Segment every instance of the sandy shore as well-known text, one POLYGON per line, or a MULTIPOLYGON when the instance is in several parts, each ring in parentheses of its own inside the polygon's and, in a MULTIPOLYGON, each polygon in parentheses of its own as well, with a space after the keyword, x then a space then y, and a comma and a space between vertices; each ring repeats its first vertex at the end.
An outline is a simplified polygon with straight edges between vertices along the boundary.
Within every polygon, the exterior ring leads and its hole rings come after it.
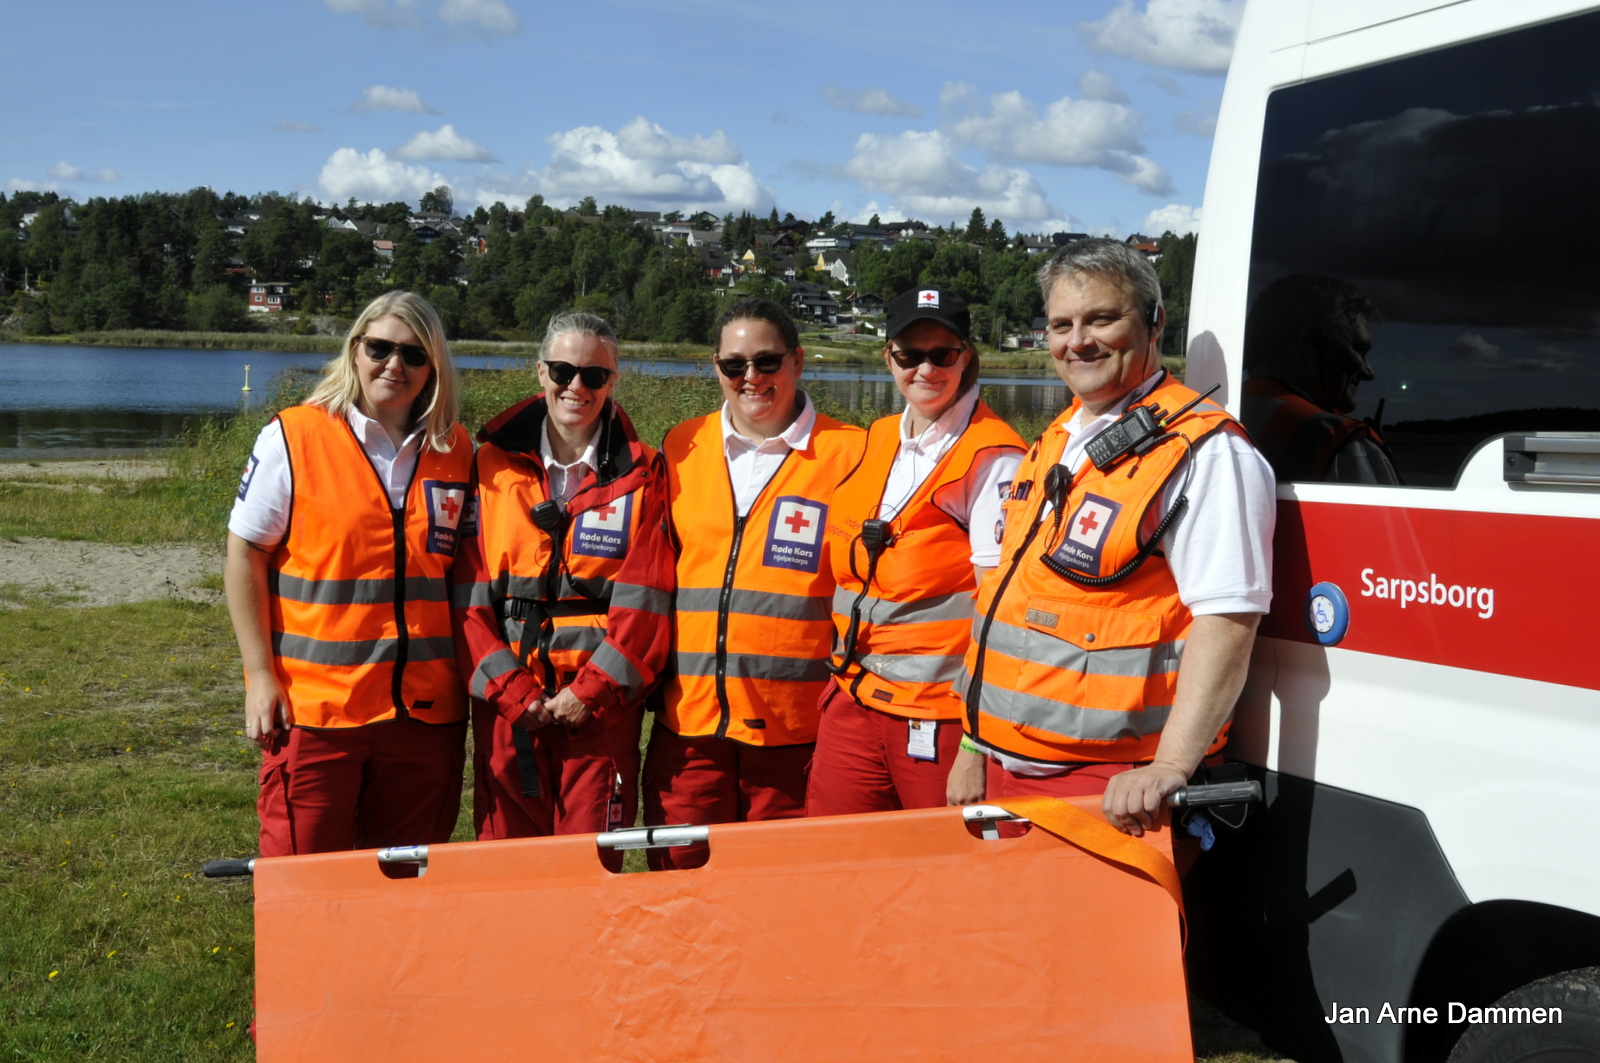
POLYGON ((65 605, 94 606, 168 598, 219 603, 224 598, 219 590, 198 585, 204 580, 214 584, 222 569, 222 552, 185 544, 159 544, 131 546, 25 537, 18 540, 0 540, 0 589, 44 596, 65 605))
MULTIPOLYGON (((199 601, 222 601, 221 591, 214 588, 222 566, 222 550, 187 544, 154 544, 134 546, 40 538, 0 540, 0 599, 40 596, 65 605, 94 606, 168 598, 199 601), (214 586, 200 586, 202 580, 214 586)), ((104 460, 0 462, 0 480, 21 481, 45 479, 79 481, 79 490, 96 490, 95 481, 148 479, 167 475, 164 461, 145 458, 117 458, 104 460)), ((39 486, 73 490, 74 485, 57 483, 39 486)))

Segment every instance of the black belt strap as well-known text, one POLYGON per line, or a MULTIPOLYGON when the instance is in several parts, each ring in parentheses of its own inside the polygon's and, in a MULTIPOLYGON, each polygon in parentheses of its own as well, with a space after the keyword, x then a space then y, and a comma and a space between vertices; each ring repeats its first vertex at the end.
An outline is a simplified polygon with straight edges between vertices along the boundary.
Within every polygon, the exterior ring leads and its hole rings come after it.
POLYGON ((513 725, 512 729, 514 746, 522 790, 522 794, 525 798, 536 799, 541 796, 541 789, 538 768, 533 749, 532 734, 521 726, 513 725))

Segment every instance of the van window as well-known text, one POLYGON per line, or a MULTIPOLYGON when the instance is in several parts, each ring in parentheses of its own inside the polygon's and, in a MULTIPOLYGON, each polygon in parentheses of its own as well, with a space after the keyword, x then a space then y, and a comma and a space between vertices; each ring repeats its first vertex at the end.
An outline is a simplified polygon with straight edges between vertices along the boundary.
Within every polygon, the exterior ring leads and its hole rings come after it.
POLYGON ((1268 100, 1255 214, 1245 350, 1244 419, 1283 478, 1451 487, 1472 449, 1491 436, 1513 431, 1600 431, 1600 150, 1600 13, 1592 13, 1280 89, 1268 100))

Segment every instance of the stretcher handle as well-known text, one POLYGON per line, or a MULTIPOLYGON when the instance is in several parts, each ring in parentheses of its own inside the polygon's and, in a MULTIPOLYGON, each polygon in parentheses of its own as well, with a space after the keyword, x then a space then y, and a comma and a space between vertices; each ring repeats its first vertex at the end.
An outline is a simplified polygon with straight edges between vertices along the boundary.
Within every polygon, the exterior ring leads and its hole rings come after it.
POLYGON ((207 878, 240 877, 253 875, 255 858, 236 858, 207 861, 203 864, 202 871, 203 876, 207 878))
POLYGON ((623 850, 680 847, 708 842, 709 828, 705 826, 674 825, 658 827, 636 827, 597 834, 596 843, 599 848, 623 850))
POLYGON ((409 845, 379 849, 376 854, 379 864, 418 864, 418 877, 426 873, 428 862, 429 845, 409 845))
POLYGON ((1255 780, 1238 781, 1186 786, 1178 789, 1168 796, 1167 805, 1176 808, 1195 808, 1227 804, 1256 802, 1262 800, 1263 794, 1261 783, 1255 780))

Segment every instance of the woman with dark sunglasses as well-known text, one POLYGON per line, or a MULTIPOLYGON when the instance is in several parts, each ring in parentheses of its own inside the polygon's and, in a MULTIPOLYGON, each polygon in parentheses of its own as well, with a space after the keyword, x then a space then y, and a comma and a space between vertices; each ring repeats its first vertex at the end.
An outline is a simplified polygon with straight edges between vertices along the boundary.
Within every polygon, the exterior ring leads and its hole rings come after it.
POLYGON ((631 825, 637 802, 642 695, 656 680, 669 652, 673 557, 664 529, 664 479, 658 452, 641 442, 612 395, 618 372, 616 336, 603 318, 572 312, 554 317, 547 326, 537 370, 542 392, 500 413, 481 429, 474 469, 476 519, 464 532, 452 588, 459 660, 472 694, 475 759, 474 819, 480 840, 597 832, 631 825))
POLYGON ((835 815, 965 803, 983 798, 984 758, 961 750, 960 704, 952 693, 970 637, 975 589, 985 573, 999 563, 1001 503, 1023 455, 1023 440, 978 397, 979 364, 965 301, 949 289, 927 287, 902 293, 887 304, 885 362, 907 407, 871 425, 864 459, 834 494, 828 525, 831 564, 838 587, 831 609, 836 638, 808 786, 806 815, 835 815))
POLYGON ((468 698, 454 659, 447 581, 467 496, 472 444, 457 421, 456 376, 442 327, 431 305, 413 293, 385 293, 365 308, 305 404, 284 410, 259 434, 230 516, 225 578, 229 608, 245 667, 245 733, 264 750, 258 799, 261 856, 274 856, 448 841, 459 809, 468 698))
MULTIPOLYGON (((705 824, 801 817, 804 813, 805 773, 815 739, 817 697, 829 678, 826 666, 832 631, 829 616, 834 587, 823 535, 833 490, 860 457, 864 433, 818 413, 799 386, 804 356, 795 324, 782 307, 766 299, 734 302, 718 322, 713 364, 726 399, 720 411, 679 424, 665 437, 671 534, 677 553, 674 672, 662 686, 662 709, 653 726, 645 771, 646 824, 705 824)), ((650 852, 652 867, 692 868, 706 862, 704 845, 650 852)))

